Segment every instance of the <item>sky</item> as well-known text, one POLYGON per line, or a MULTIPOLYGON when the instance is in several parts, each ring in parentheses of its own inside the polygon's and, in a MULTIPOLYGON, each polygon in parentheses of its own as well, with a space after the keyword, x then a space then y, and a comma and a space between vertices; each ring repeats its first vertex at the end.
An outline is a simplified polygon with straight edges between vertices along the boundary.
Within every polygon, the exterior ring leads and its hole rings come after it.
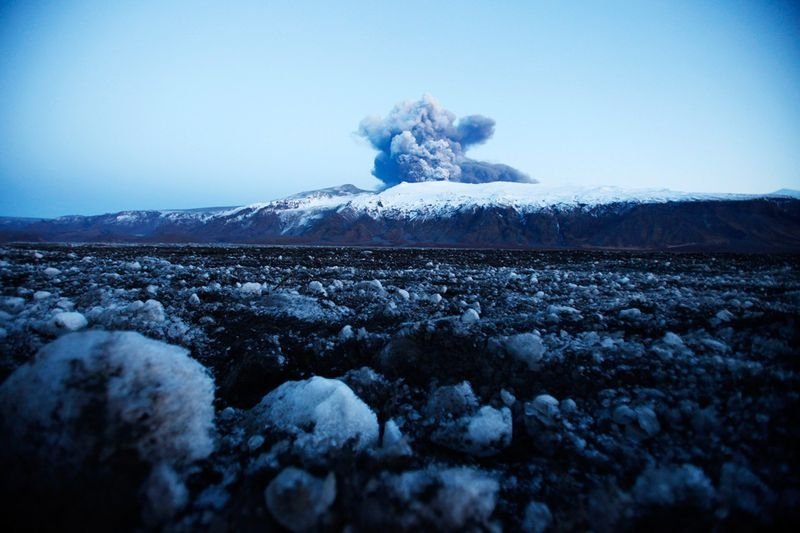
POLYGON ((113 212, 130 209, 167 209, 238 205, 270 200, 298 192, 348 183, 371 189, 382 184, 370 174, 376 151, 357 131, 366 115, 387 115, 396 103, 431 95, 456 116, 482 114, 496 121, 494 137, 469 151, 470 158, 513 166, 544 185, 602 185, 712 192, 763 193, 800 186, 800 11, 792 2, 675 0, 623 1, 335 1, 81 1, 0 0, 0 215, 42 217, 113 212))

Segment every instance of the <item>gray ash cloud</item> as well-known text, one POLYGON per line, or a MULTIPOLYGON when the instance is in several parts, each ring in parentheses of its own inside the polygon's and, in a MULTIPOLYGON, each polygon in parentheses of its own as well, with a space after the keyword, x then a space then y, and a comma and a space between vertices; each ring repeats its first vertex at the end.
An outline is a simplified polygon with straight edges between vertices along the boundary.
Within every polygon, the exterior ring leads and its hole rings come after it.
POLYGON ((466 157, 465 152, 472 146, 486 142, 493 135, 495 123, 493 119, 479 115, 468 115, 457 120, 455 115, 442 107, 436 99, 429 95, 424 95, 420 100, 403 102, 396 105, 386 117, 368 117, 361 122, 358 133, 369 141, 379 152, 375 159, 373 174, 389 187, 402 182, 438 181, 442 180, 472 183, 481 183, 495 181, 536 182, 520 171, 507 165, 478 161, 466 157))

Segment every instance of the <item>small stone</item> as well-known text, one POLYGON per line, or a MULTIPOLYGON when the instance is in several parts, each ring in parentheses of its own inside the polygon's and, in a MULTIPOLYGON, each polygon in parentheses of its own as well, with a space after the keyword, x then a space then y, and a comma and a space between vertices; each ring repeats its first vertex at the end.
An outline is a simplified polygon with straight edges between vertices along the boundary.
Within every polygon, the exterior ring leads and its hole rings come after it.
POLYGON ((720 322, 729 322, 734 316, 731 312, 725 309, 723 309, 716 313, 715 318, 720 322))
POLYGON ((667 332, 662 339, 665 344, 673 348, 679 348, 684 346, 682 338, 676 334, 671 332, 667 332))
POLYGON ((351 339, 355 336, 351 325, 344 325, 338 334, 338 338, 343 341, 346 341, 351 339))
POLYGON ((224 421, 228 421, 233 419, 235 417, 236 411, 234 408, 229 406, 222 410, 220 414, 220 419, 224 421))
POLYGON ((526 416, 531 416, 537 419, 543 424, 547 426, 554 426, 559 414, 559 401, 551 395, 543 394, 536 397, 532 402, 526 403, 525 408, 525 412, 526 416))
POLYGON ((631 408, 627 405, 620 405, 613 411, 612 418, 614 422, 620 425, 627 425, 633 422, 637 417, 637 413, 631 408))
POLYGON ((660 425, 655 412, 649 407, 641 406, 643 407, 637 407, 635 411, 639 427, 645 432, 647 436, 651 437, 660 432, 660 425))
POLYGON ((641 310, 637 308, 630 308, 628 309, 621 310, 619 314, 620 318, 625 319, 632 320, 636 319, 641 318, 642 314, 641 310))
POLYGON ((248 439, 247 446, 250 451, 254 451, 260 448, 264 444, 265 440, 262 435, 255 435, 248 439))
POLYGON ((573 400, 568 398, 560 402, 560 409, 562 414, 571 414, 577 412, 577 403, 573 400))
POLYGON ((478 322, 480 319, 478 312, 471 308, 463 313, 461 317, 461 322, 465 324, 470 324, 478 322))
POLYGON ((385 424, 381 446, 383 454, 394 456, 409 456, 413 454, 411 448, 394 420, 390 419, 385 424))
POLYGON ((511 407, 516 401, 516 397, 510 392, 502 388, 500 395, 501 399, 506 406, 511 407))
POLYGON ((268 508, 273 517, 279 524, 293 532, 309 531, 316 526, 334 501, 336 497, 336 481, 332 472, 324 479, 315 477, 304 470, 293 467, 288 467, 283 470, 270 482, 265 491, 265 500, 268 508))
POLYGON ((57 331, 69 332, 76 331, 85 328, 88 324, 88 322, 84 315, 78 312, 60 312, 53 316, 52 323, 54 327, 57 331))
POLYGON ((321 282, 314 280, 316 281, 311 281, 308 285, 309 292, 322 296, 327 296, 327 292, 324 288, 321 282))
POLYGON ((543 533, 552 525, 552 515, 547 505, 541 502, 533 501, 526 508, 524 517, 522 523, 522 531, 529 533, 543 533))

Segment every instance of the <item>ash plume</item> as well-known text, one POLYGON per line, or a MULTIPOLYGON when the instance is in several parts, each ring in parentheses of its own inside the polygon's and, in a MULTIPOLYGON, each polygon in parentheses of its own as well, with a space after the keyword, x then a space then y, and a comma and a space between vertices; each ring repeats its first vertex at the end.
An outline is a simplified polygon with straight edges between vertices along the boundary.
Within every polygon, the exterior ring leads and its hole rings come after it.
POLYGON ((429 95, 424 95, 419 101, 405 101, 396 105, 387 117, 367 117, 360 123, 358 132, 379 152, 374 161, 373 175, 390 187, 401 182, 413 182, 447 180, 469 183, 481 183, 493 181, 536 182, 522 172, 507 165, 479 161, 467 158, 464 154, 469 147, 486 142, 493 135, 495 123, 493 119, 479 115, 468 115, 457 120, 455 115, 442 107, 436 99, 429 95))

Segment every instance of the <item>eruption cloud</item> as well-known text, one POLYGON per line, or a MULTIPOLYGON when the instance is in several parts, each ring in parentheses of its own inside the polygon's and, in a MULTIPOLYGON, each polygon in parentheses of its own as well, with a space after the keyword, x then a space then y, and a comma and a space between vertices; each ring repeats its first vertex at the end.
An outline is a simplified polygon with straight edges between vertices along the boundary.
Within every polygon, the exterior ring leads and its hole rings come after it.
POLYGON ((478 161, 467 158, 464 154, 469 147, 486 142, 493 135, 495 123, 493 119, 479 115, 464 116, 456 122, 456 115, 442 107, 436 99, 429 95, 424 95, 419 101, 405 101, 396 105, 387 117, 367 117, 360 123, 358 132, 379 152, 374 161, 373 175, 390 187, 401 182, 439 181, 444 180, 472 183, 499 181, 535 183, 527 175, 507 165, 478 161))

